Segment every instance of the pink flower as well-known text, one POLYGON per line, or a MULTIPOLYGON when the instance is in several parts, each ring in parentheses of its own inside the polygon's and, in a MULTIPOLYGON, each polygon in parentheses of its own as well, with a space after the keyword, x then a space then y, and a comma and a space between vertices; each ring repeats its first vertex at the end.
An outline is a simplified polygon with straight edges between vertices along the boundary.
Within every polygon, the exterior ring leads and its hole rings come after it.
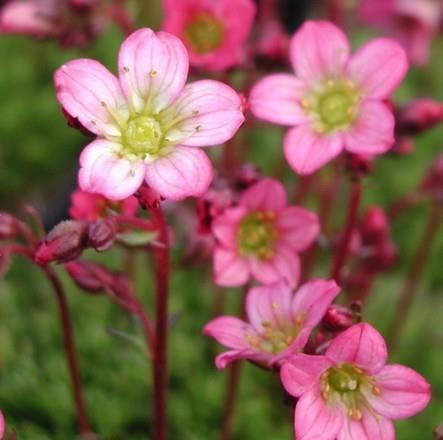
POLYGON ((162 32, 157 33, 145 28, 135 32, 122 43, 119 55, 119 75, 118 79, 96 60, 81 59, 68 62, 55 72, 55 81, 58 99, 66 112, 81 123, 87 129, 98 137, 84 149, 80 157, 79 185, 83 191, 101 194, 110 200, 122 200, 135 193, 144 181, 156 192, 167 199, 178 200, 203 194, 209 186, 212 176, 212 166, 206 154, 199 147, 223 143, 232 137, 245 119, 240 109, 241 99, 235 91, 225 84, 210 80, 200 80, 185 86, 188 72, 188 57, 185 46, 173 35, 162 32))
POLYGON ((435 37, 439 31, 440 20, 443 18, 443 7, 441 2, 437 0, 361 0, 359 7, 359 15, 364 22, 387 32, 399 41, 407 52, 410 60, 413 64, 423 65, 427 63, 433 37, 435 37))
POLYGON ((315 280, 308 282, 302 286, 293 294, 287 283, 283 280, 267 286, 254 287, 248 291, 246 299, 246 310, 248 323, 233 316, 221 316, 208 323, 204 329, 204 334, 212 337, 231 350, 217 356, 216 362, 217 368, 223 368, 232 361, 238 359, 248 359, 264 365, 269 366, 302 349, 306 343, 313 328, 321 321, 328 307, 338 294, 340 289, 334 281, 315 280))
POLYGON ((218 242, 214 251, 214 269, 215 283, 221 286, 238 286, 246 283, 251 276, 260 282, 266 284, 275 282, 283 278, 293 287, 299 282, 300 264, 298 253, 305 250, 314 242, 320 231, 319 221, 316 214, 301 207, 287 205, 286 193, 282 184, 272 178, 265 178, 247 189, 241 196, 237 206, 225 210, 223 214, 213 220, 212 229, 218 242))
POLYGON ((137 212, 139 204, 136 198, 132 196, 125 199, 119 202, 109 200, 99 194, 92 194, 78 189, 71 194, 71 205, 69 209, 69 214, 72 219, 79 220, 87 220, 92 221, 109 216, 110 213, 114 212, 132 216, 137 212))
POLYGON ((410 368, 400 365, 385 365, 387 357, 387 349, 383 337, 369 324, 356 324, 341 334, 332 341, 324 356, 316 356, 300 354, 287 358, 281 369, 281 380, 286 390, 292 395, 299 398, 295 412, 295 428, 297 440, 394 440, 395 434, 391 419, 400 419, 412 416, 424 409, 430 400, 430 386, 423 377, 410 368))
POLYGON ((1 411, 0 412, 0 439, 2 439, 4 434, 5 426, 5 422, 4 417, 1 411))
POLYGON ((252 0, 163 0, 165 19, 163 23, 163 29, 176 35, 185 43, 189 53, 191 65, 212 71, 224 70, 238 63, 243 55, 243 46, 249 35, 252 26, 256 8, 252 0))
POLYGON ((284 140, 284 152, 290 166, 300 174, 311 174, 345 150, 352 153, 364 155, 374 155, 386 152, 394 142, 394 119, 391 111, 382 101, 388 97, 399 84, 407 71, 408 66, 405 52, 396 42, 386 39, 376 39, 363 46, 351 58, 348 40, 341 30, 331 23, 322 21, 307 21, 291 39, 290 56, 296 76, 284 73, 269 75, 258 82, 251 91, 250 102, 251 109, 256 117, 282 125, 294 126, 287 133, 284 140))

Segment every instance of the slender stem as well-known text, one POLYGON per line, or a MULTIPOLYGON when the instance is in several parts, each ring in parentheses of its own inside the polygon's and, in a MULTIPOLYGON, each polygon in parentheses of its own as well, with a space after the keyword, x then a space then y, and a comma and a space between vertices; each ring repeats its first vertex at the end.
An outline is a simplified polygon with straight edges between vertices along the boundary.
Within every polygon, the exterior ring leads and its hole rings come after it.
POLYGON ((168 229, 162 211, 160 207, 150 207, 151 216, 158 229, 159 235, 159 241, 164 245, 154 247, 154 254, 156 262, 156 319, 155 342, 153 372, 154 394, 154 418, 153 420, 154 428, 153 440, 165 440, 167 437, 167 389, 168 367, 167 350, 168 344, 168 304, 169 282, 169 248, 168 229))
POLYGON ((112 16, 115 22, 119 27, 125 36, 129 36, 133 32, 135 31, 135 27, 132 19, 128 13, 125 4, 124 0, 120 0, 114 4, 112 12, 112 16))
MULTIPOLYGON (((235 361, 230 366, 228 370, 227 387, 222 418, 222 426, 220 440, 230 440, 232 437, 233 416, 235 411, 235 406, 237 398, 241 373, 242 361, 235 361)), ((246 313, 245 306, 246 295, 250 285, 248 283, 243 290, 240 306, 240 318, 244 320, 246 313)))
POLYGON ((344 232, 338 251, 333 262, 331 273, 331 277, 340 285, 341 272, 349 252, 350 245, 352 234, 356 224, 358 211, 362 190, 360 180, 355 180, 352 185, 350 198, 344 232))
POLYGON ((328 14, 330 21, 340 26, 344 25, 343 24, 344 16, 344 1, 342 0, 329 0, 328 5, 328 14))
POLYGON ((413 301, 418 292, 418 288, 419 282, 429 256, 431 248, 438 231, 441 221, 441 207, 434 205, 430 212, 424 229, 423 234, 406 276, 402 290, 395 310, 395 314, 388 334, 388 344, 391 350, 397 346, 400 335, 408 316, 413 301))

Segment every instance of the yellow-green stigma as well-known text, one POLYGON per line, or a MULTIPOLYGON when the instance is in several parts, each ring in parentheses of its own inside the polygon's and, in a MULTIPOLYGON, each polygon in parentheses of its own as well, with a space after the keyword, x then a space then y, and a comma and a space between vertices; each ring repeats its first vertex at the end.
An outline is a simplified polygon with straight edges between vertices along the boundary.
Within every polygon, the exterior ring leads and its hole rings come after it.
POLYGON ((301 104, 305 111, 314 118, 314 127, 317 132, 322 133, 329 133, 345 129, 351 126, 354 122, 357 115, 357 106, 360 99, 360 93, 350 81, 329 79, 323 83, 307 97, 301 100, 301 104))
POLYGON ((160 123, 153 116, 145 116, 135 116, 128 121, 122 132, 122 143, 125 155, 134 155, 135 157, 144 159, 150 155, 154 155, 159 152, 162 147, 163 135, 160 123))
POLYGON ((274 253, 274 245, 278 235, 275 223, 276 217, 274 212, 256 212, 246 216, 239 226, 237 233, 237 241, 240 254, 255 256, 264 259, 271 258, 274 253))
POLYGON ((223 24, 213 16, 207 13, 203 12, 199 14, 186 26, 184 34, 187 41, 196 53, 201 54, 206 54, 218 48, 221 44, 223 40, 224 28, 223 24))

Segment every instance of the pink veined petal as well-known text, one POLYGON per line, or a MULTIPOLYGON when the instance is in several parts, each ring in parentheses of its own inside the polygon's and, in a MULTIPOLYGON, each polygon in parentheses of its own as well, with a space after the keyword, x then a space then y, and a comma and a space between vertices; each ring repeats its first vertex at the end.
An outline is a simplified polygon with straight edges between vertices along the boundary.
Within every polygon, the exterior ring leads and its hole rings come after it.
POLYGON ((394 91, 403 79, 407 72, 408 68, 408 63, 407 56, 403 48, 393 40, 389 39, 379 38, 369 42, 358 50, 349 61, 346 70, 348 76, 367 97, 375 99, 385 99, 394 91))
POLYGON ((246 336, 254 332, 253 331, 250 325, 243 321, 235 317, 229 316, 222 316, 213 320, 206 324, 203 330, 204 334, 213 338, 221 344, 229 348, 236 349, 241 349, 250 348, 250 344, 246 341, 246 336))
POLYGON ((333 365, 330 360, 324 356, 309 355, 301 353, 290 356, 283 362, 280 372, 280 378, 283 385, 287 392, 293 396, 299 397, 310 389, 316 383, 323 372, 333 365))
POLYGON ((293 67, 297 75, 303 79, 309 84, 329 76, 335 76, 339 75, 343 72, 345 64, 348 60, 350 51, 348 40, 344 33, 337 27, 331 23, 326 21, 306 21, 296 33, 292 39, 290 47, 290 56, 293 67))
POLYGON ((320 393, 319 386, 314 386, 302 395, 296 406, 295 413, 295 428, 296 440, 334 440, 340 430, 343 423, 343 416, 338 409, 326 405, 320 393))
POLYGON ((220 247, 216 247, 213 254, 214 262, 213 261, 214 269, 214 283, 220 286, 230 287, 239 286, 245 284, 249 278, 250 274, 248 264, 239 256, 234 252, 230 250, 226 250, 220 247))
POLYGON ((245 349, 241 350, 230 350, 222 353, 218 355, 215 362, 218 369, 222 369, 226 367, 230 363, 234 361, 239 360, 246 359, 259 362, 266 362, 270 356, 265 353, 259 353, 251 349, 245 349))
POLYGON ((344 133, 345 149, 355 154, 372 155, 384 153, 391 147, 394 142, 394 129, 395 121, 392 113, 385 104, 379 101, 369 100, 364 100, 360 106, 359 113, 356 121, 350 131, 344 133))
POLYGON ((125 98, 116 77, 99 62, 89 59, 77 59, 63 65, 55 72, 54 77, 57 99, 69 115, 78 119, 81 124, 92 133, 105 136, 120 136, 119 123, 125 123, 129 116, 125 98))
POLYGON ((287 200, 286 191, 283 185, 278 180, 270 178, 264 178, 259 181, 244 191, 240 199, 239 204, 255 211, 264 211, 279 212, 285 208, 287 204, 287 200))
POLYGON ((245 216, 246 212, 244 207, 239 206, 235 207, 229 208, 221 215, 215 218, 212 223, 212 231, 216 239, 224 246, 230 249, 234 250, 238 249, 236 236, 237 232, 237 228, 241 220, 245 216))
POLYGON ((326 356, 338 363, 345 362, 355 364, 363 369, 367 374, 375 374, 379 372, 386 363, 387 355, 387 349, 386 344, 381 334, 374 328, 368 324, 363 323, 354 325, 333 339, 326 352, 326 356))
POLYGON ((301 207, 295 206, 288 206, 280 213, 277 222, 279 233, 283 242, 292 249, 298 252, 304 251, 310 246, 311 246, 320 233, 320 223, 317 214, 301 207))
POLYGON ((299 103, 303 96, 305 91, 305 87, 302 81, 290 74, 273 74, 263 78, 255 84, 250 93, 249 102, 252 113, 258 118, 267 121, 278 124, 291 126, 307 122, 308 118, 299 103))
POLYGON ((146 165, 146 181, 149 186, 166 199, 173 200, 181 200, 191 196, 197 197, 202 195, 208 188, 212 179, 212 166, 210 161, 206 154, 200 149, 176 146, 170 152, 163 156, 146 165))
POLYGON ((340 154, 343 149, 343 139, 340 133, 328 135, 322 135, 314 133, 307 125, 304 125, 290 129, 284 137, 284 154, 291 168, 301 175, 309 175, 316 171, 340 154))
POLYGON ((340 289, 334 280, 324 280, 318 279, 309 281, 302 285, 296 292, 292 300, 292 315, 295 319, 298 316, 304 316, 303 326, 313 327, 319 323, 325 314, 327 309, 340 292, 340 289))
POLYGON ((338 435, 337 440, 395 440, 395 431, 392 422, 383 417, 376 417, 368 411, 364 411, 362 420, 356 421, 348 417, 344 417, 344 421, 343 426, 338 435))
POLYGON ((182 90, 187 79, 189 63, 187 50, 179 38, 165 32, 154 33, 151 29, 143 28, 131 34, 121 45, 118 59, 120 83, 127 98, 136 111, 141 111, 145 108, 149 108, 152 112, 157 113, 169 106, 182 90))
POLYGON ((162 119, 166 132, 165 136, 173 143, 178 143, 182 145, 198 147, 221 144, 232 138, 244 121, 244 116, 241 109, 242 103, 239 94, 229 86, 221 82, 212 80, 200 80, 187 85, 176 101, 162 114, 162 119))
POLYGON ((366 397, 375 411, 385 417, 392 419, 401 419, 413 416, 424 409, 429 403, 431 396, 431 388, 428 382, 419 374, 406 366, 396 364, 384 366, 374 377, 376 385, 380 390, 380 395, 377 396, 370 392, 366 392, 366 397))

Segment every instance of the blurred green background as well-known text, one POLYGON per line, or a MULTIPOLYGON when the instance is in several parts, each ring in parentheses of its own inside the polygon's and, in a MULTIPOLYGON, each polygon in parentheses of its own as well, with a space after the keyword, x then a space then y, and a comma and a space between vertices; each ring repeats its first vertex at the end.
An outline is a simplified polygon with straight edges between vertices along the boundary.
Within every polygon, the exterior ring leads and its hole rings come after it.
MULTIPOLYGON (((87 140, 78 132, 67 126, 56 101, 52 81, 53 71, 65 61, 77 57, 95 57, 115 71, 116 55, 123 35, 111 27, 86 51, 62 50, 53 42, 39 42, 20 37, 0 37, 0 54, 2 61, 0 72, 0 209, 19 213, 23 204, 30 203, 37 207, 50 224, 64 214, 70 189, 75 185, 78 154, 87 140)), ((74 414, 54 298, 48 284, 38 271, 22 260, 16 259, 6 278, 0 281, 0 405, 10 426, 22 440, 68 440, 76 438, 74 414)), ((94 430, 105 440, 146 439, 150 413, 150 363, 137 346, 113 335, 117 330, 141 338, 139 325, 102 297, 85 296, 64 276, 64 281, 73 315, 82 376, 87 404, 94 430)), ((182 270, 177 263, 184 250, 178 245, 174 250, 175 267, 171 286, 171 314, 175 316, 170 338, 170 405, 171 439, 190 440, 217 439, 226 381, 226 373, 215 370, 213 359, 220 348, 202 336, 202 327, 212 316, 216 289, 210 281, 210 260, 199 267, 182 270)), ((424 412, 414 418, 396 423, 398 438, 402 440, 421 440, 432 438, 432 431, 443 419, 443 271, 443 232, 434 244, 412 312, 397 350, 390 354, 390 361, 404 363, 416 369, 432 383, 433 400, 424 412)), ((285 403, 278 377, 244 363, 235 421, 235 439, 292 439, 292 410, 285 403)), ((404 157, 387 156, 378 160, 373 176, 365 181, 364 205, 377 203, 385 207, 415 187, 434 158, 442 150, 443 128, 439 127, 417 138, 415 153, 404 157)), ((389 326, 406 268, 420 240, 429 206, 421 205, 409 210, 392 225, 392 232, 399 249, 399 261, 393 269, 378 279, 364 312, 364 318, 383 332, 389 326)), ((267 172, 284 179, 290 192, 297 186, 296 178, 282 162, 281 143, 282 130, 260 123, 252 134, 251 160, 267 172)), ((412 71, 397 94, 398 101, 404 102, 413 97, 428 96, 443 100, 443 42, 435 41, 432 61, 426 69, 412 71)), ((143 255, 137 255, 137 290, 149 309, 152 299, 152 262, 143 255)), ((117 268, 126 257, 125 253, 113 250, 105 255, 86 255, 117 268)), ((333 217, 337 225, 342 221, 348 186, 344 181, 333 217)), ((239 290, 226 290, 227 310, 233 313, 238 309, 239 290)), ((329 256, 324 254, 324 263, 316 269, 316 275, 327 276, 329 256)), ((369 34, 354 31, 355 41, 363 41, 369 34)))

